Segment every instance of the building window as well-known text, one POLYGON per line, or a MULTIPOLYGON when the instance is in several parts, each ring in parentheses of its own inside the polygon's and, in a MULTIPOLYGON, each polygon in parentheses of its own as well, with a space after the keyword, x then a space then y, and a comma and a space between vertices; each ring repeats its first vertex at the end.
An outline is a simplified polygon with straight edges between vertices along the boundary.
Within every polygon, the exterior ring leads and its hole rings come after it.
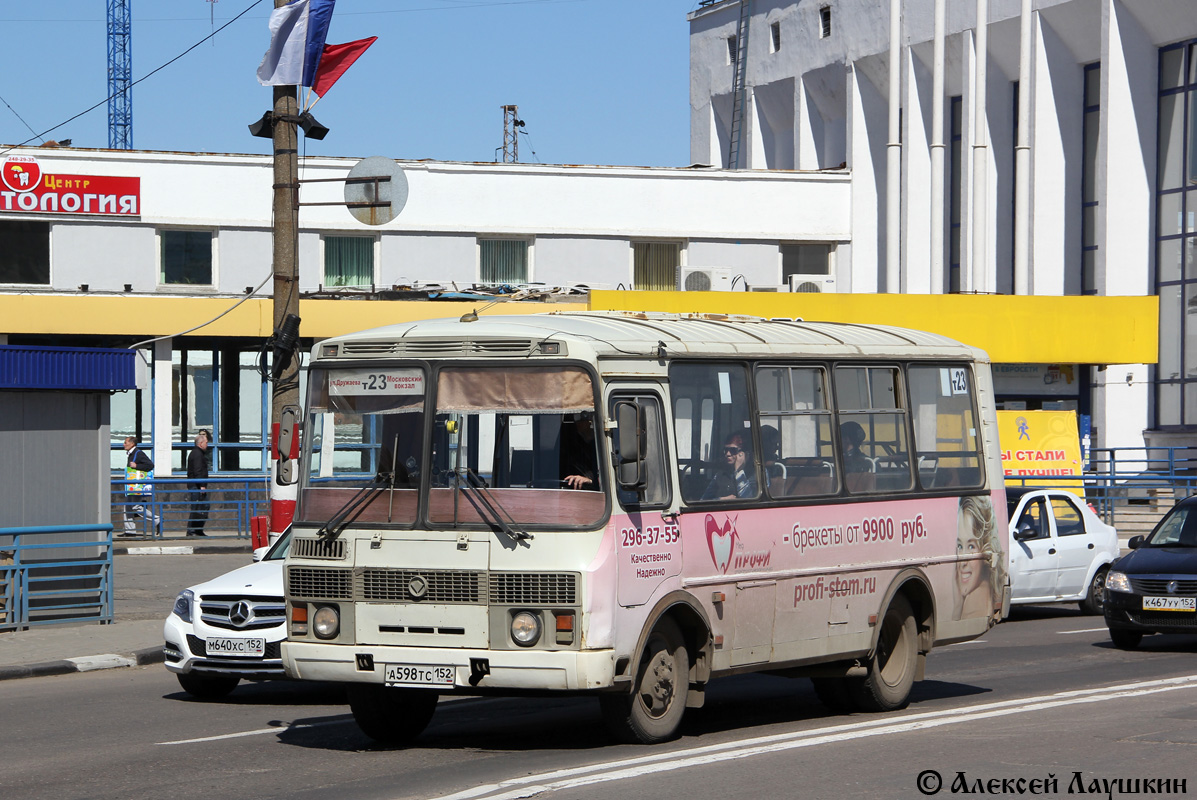
POLYGON ((738 58, 738 36, 731 36, 726 38, 727 52, 727 65, 736 65, 738 58))
POLYGON ((528 262, 529 246, 527 241, 515 239, 479 239, 479 279, 481 283, 500 284, 516 284, 529 282, 528 262))
POLYGON ((50 283, 49 222, 3 221, 0 225, 0 284, 37 284, 46 285, 50 283))
POLYGON ((833 290, 834 286, 830 279, 832 246, 827 244, 780 244, 782 268, 782 283, 791 284, 794 291, 824 292, 833 290))
POLYGON ((1098 152, 1097 144, 1100 118, 1100 64, 1095 63, 1086 66, 1084 70, 1082 184, 1080 285, 1082 294, 1097 294, 1097 286, 1095 266, 1099 247, 1097 237, 1096 225, 1098 206, 1096 183, 1098 152))
POLYGON ((1156 276, 1159 299, 1159 358, 1155 373, 1156 427, 1197 426, 1197 218, 1197 39, 1160 49, 1159 55, 1158 137, 1156 195, 1156 276))
POLYGON ((832 30, 832 23, 831 8, 828 6, 824 6, 819 9, 820 25, 820 38, 830 38, 832 30))
POLYGON ((677 272, 680 265, 681 244, 671 242, 635 242, 633 246, 633 288, 637 290, 652 291, 667 291, 676 290, 678 277, 677 272))
POLYGON ((780 22, 773 22, 770 26, 770 38, 771 48, 770 52, 775 53, 780 51, 781 47, 781 33, 780 22))
POLYGON ((962 96, 955 96, 950 99, 950 130, 949 223, 948 264, 949 292, 959 292, 961 288, 961 275, 962 197, 963 185, 962 162, 962 96))
POLYGON ((324 276, 323 285, 333 287, 368 287, 374 285, 374 237, 348 236, 324 236, 324 276))
POLYGON ((160 283, 166 285, 194 285, 209 286, 213 285, 212 274, 212 249, 213 234, 209 231, 179 230, 165 230, 160 232, 161 256, 160 283))

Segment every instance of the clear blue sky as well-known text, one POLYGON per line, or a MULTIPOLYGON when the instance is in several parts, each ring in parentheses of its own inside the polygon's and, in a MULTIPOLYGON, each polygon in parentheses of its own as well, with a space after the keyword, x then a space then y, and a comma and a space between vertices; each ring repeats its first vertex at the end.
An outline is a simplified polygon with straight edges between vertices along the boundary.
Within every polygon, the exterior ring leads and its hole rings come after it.
MULTIPOLYGON (((688 14, 699 0, 340 0, 331 20, 329 44, 378 35, 379 39, 312 111, 332 131, 325 140, 306 142, 307 155, 474 161, 495 161, 502 142, 502 104, 517 104, 528 135, 520 140, 520 162, 665 166, 689 164, 688 14)), ((132 0, 132 77, 136 81, 193 46, 217 28, 249 8, 245 16, 133 89, 133 147, 142 150, 267 153, 271 143, 250 136, 246 127, 271 106, 271 89, 258 85, 255 73, 268 44, 267 20, 274 0, 132 0)), ((23 142, 104 100, 107 95, 107 5, 101 0, 8 1, 0 4, 0 24, 6 44, 0 51, 0 144, 23 142)), ((107 147, 107 103, 46 135, 85 147, 107 147)))

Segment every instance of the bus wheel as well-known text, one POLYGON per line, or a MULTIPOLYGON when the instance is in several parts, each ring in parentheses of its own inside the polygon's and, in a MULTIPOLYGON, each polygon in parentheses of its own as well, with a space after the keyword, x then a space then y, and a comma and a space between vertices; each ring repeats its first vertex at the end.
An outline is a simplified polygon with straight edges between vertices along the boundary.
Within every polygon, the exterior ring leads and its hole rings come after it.
POLYGON ((868 665, 868 675, 855 686, 857 707, 864 711, 889 711, 903 708, 908 704, 917 664, 917 630, 912 608, 905 596, 899 594, 894 596, 884 616, 876 650, 868 665))
POLYGON ((349 704, 357 725, 368 736, 378 742, 393 745, 410 743, 426 728, 434 713, 438 698, 435 692, 424 690, 387 687, 375 684, 352 684, 347 689, 349 704))
POLYGON ((676 736, 685 710, 689 679, 689 658, 680 629, 672 619, 664 617, 658 623, 646 642, 637 672, 634 693, 609 693, 598 696, 607 727, 618 740, 631 743, 651 744, 669 740, 676 736))
POLYGON ((815 693, 820 702, 829 710, 838 713, 849 713, 855 710, 855 700, 853 696, 852 679, 840 677, 819 677, 811 679, 814 687, 815 693))

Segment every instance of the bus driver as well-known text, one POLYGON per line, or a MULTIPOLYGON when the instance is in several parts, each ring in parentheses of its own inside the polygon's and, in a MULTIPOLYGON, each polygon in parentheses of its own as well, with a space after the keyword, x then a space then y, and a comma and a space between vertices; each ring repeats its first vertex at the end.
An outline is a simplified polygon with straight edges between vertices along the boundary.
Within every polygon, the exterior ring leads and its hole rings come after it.
POLYGON ((753 498, 759 493, 755 471, 755 465, 749 445, 742 433, 733 433, 725 439, 722 451, 724 462, 723 469, 716 474, 702 496, 702 500, 753 498))

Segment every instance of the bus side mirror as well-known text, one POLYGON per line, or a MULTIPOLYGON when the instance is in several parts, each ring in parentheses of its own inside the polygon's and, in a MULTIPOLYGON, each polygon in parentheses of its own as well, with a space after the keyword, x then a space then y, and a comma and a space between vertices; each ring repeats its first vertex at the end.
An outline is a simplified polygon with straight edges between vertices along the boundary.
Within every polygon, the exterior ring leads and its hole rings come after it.
POLYGON ((645 414, 642 406, 632 401, 619 401, 614 406, 614 416, 617 424, 616 431, 616 446, 618 453, 616 467, 617 482, 620 488, 626 491, 640 491, 645 485, 645 462, 647 451, 647 438, 645 428, 645 414))

